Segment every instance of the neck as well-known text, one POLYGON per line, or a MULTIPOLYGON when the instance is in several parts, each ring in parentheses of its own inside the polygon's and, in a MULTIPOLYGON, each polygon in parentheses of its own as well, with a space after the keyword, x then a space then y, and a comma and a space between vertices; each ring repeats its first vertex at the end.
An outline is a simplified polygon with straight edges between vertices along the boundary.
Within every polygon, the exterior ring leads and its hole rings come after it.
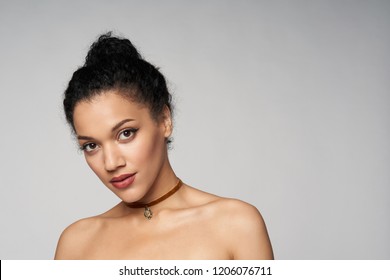
POLYGON ((144 217, 149 220, 154 216, 152 209, 150 207, 158 206, 159 204, 164 202, 177 192, 182 185, 182 181, 177 178, 169 163, 165 166, 165 170, 162 167, 162 171, 165 171, 160 173, 161 176, 158 176, 146 195, 145 195, 143 199, 133 203, 128 203, 125 205, 129 208, 144 208, 144 217), (176 180, 173 185, 172 180, 176 180), (155 195, 158 194, 158 196, 155 195))
POLYGON ((139 204, 146 204, 152 201, 157 199, 162 196, 168 192, 178 183, 178 179, 173 170, 168 160, 166 160, 154 182, 152 184, 148 191, 143 198, 136 202, 139 204))
POLYGON ((166 193, 158 198, 148 202, 140 202, 128 203, 127 206, 131 208, 135 208, 150 207, 158 204, 171 196, 176 192, 179 190, 183 183, 182 182, 179 178, 178 181, 176 185, 170 190, 166 193))

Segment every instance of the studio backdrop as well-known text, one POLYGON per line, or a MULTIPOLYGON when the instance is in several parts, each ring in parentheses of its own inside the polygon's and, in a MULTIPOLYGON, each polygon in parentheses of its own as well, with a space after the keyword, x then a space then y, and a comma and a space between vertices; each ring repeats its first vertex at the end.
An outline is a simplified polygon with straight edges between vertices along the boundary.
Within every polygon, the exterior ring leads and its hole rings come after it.
POLYGON ((276 259, 390 259, 390 253, 390 74, 390 1, 309 0, 239 1, 47 1, 0 1, 0 110, 1 118, 0 259, 52 259, 58 238, 64 228, 76 220, 104 212, 120 201, 104 186, 88 167, 74 140, 62 112, 62 95, 73 72, 82 65, 89 46, 101 34, 110 30, 131 40, 146 59, 158 66, 167 79, 174 98, 175 110, 173 145, 169 153, 174 170, 183 181, 202 190, 226 197, 238 198, 256 206, 266 221, 276 259))

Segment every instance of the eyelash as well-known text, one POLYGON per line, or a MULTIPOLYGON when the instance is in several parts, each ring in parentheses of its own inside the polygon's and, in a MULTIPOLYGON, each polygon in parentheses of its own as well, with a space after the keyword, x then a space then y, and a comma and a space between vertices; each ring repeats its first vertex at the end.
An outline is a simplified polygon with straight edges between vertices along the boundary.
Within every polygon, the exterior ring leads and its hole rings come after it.
MULTIPOLYGON (((130 139, 133 138, 138 130, 138 129, 131 128, 127 128, 122 130, 118 133, 118 141, 125 141, 130 139), (119 139, 122 134, 127 131, 131 133, 132 134, 125 139, 119 139)), ((88 153, 93 152, 96 148, 97 144, 92 142, 88 143, 86 143, 80 146, 80 150, 88 153), (94 145, 96 147, 91 150, 92 151, 87 151, 87 149, 90 145, 94 145)))
POLYGON ((125 140, 129 139, 135 136, 135 135, 138 130, 139 129, 130 128, 125 129, 121 130, 118 134, 118 137, 117 137, 119 141, 120 134, 121 136, 124 132, 128 131, 132 134, 125 139, 125 140))
POLYGON ((81 152, 82 151, 89 152, 91 151, 87 151, 87 147, 91 145, 93 145, 97 146, 97 144, 93 143, 87 143, 85 144, 81 146, 80 147, 81 152))

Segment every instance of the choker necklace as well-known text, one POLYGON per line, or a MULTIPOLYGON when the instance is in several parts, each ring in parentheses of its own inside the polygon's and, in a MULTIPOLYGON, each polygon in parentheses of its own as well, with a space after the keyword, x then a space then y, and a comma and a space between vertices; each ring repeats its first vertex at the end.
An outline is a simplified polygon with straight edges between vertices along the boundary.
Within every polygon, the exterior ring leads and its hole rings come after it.
POLYGON ((148 203, 137 203, 139 202, 129 203, 126 205, 130 207, 131 208, 144 208, 144 216, 149 220, 153 217, 153 213, 151 209, 148 207, 150 207, 157 204, 166 199, 172 195, 177 191, 179 190, 183 183, 179 178, 179 180, 175 187, 165 194, 157 199, 152 201, 148 203))

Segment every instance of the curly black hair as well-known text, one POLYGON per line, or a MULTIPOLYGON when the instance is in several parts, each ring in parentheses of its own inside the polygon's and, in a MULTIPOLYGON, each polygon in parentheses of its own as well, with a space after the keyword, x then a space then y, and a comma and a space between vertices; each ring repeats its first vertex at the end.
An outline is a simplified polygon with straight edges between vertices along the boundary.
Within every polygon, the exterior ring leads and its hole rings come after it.
POLYGON ((86 58, 84 65, 74 72, 72 77, 64 94, 63 105, 67 122, 71 125, 73 132, 75 132, 73 116, 75 105, 81 101, 89 100, 95 96, 110 90, 116 90, 118 93, 131 100, 147 106, 149 108, 152 118, 158 121, 162 115, 165 105, 172 112, 172 97, 168 90, 164 76, 160 72, 156 67, 143 59, 135 47, 128 39, 112 36, 111 32, 100 36, 91 46, 86 58))

